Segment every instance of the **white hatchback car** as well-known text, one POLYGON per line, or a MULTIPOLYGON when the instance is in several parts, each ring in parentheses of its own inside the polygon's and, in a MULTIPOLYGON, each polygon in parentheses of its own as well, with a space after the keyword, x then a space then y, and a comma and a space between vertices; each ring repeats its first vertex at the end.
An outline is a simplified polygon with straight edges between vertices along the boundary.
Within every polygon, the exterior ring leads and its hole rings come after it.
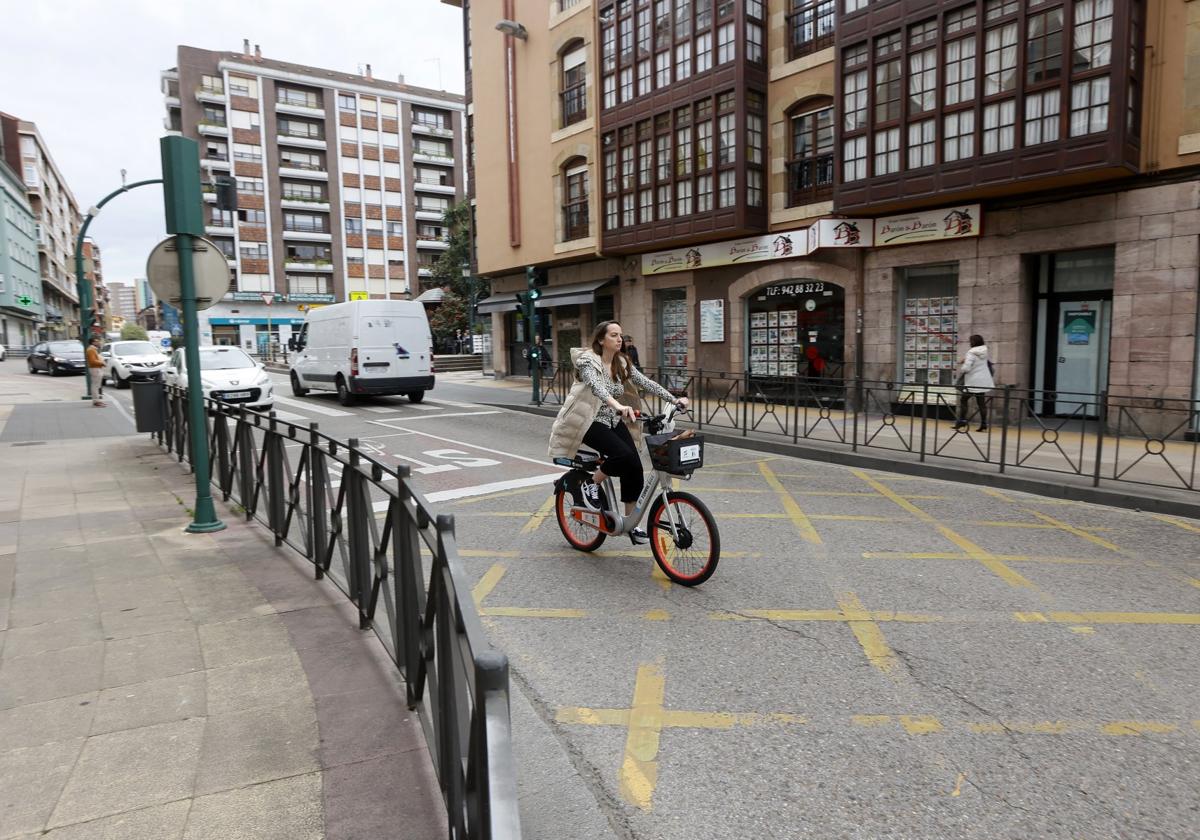
MULTIPOLYGON (((231 346, 205 346, 199 348, 201 385, 206 397, 218 401, 231 404, 244 405, 253 410, 263 411, 270 410, 274 405, 273 384, 262 364, 254 361, 240 348, 231 346)), ((165 370, 165 380, 167 384, 187 388, 189 375, 184 348, 175 350, 165 370)))
POLYGON ((101 355, 105 363, 105 376, 118 388, 128 387, 129 382, 135 380, 144 380, 155 381, 160 379, 168 362, 168 358, 159 347, 148 341, 138 340, 114 341, 101 347, 101 355))

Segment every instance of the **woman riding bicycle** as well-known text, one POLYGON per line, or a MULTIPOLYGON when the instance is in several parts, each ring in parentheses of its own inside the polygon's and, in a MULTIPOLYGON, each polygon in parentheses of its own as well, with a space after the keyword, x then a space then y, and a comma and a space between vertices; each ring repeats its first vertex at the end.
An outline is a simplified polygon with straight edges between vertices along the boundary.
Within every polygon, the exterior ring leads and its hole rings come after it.
MULTIPOLYGON (((627 515, 631 513, 644 485, 642 464, 634 436, 640 441, 642 432, 635 424, 637 408, 641 401, 638 390, 649 391, 685 410, 689 403, 686 397, 677 398, 636 369, 622 351, 622 331, 619 322, 605 321, 597 325, 589 347, 572 348, 571 355, 578 380, 571 389, 553 425, 549 448, 549 457, 574 457, 581 444, 585 444, 604 456, 603 468, 595 471, 593 480, 583 485, 581 494, 585 505, 595 511, 601 511, 599 488, 609 474, 620 477, 620 494, 627 515)), ((647 532, 639 528, 630 531, 631 541, 636 545, 648 542, 647 532)))

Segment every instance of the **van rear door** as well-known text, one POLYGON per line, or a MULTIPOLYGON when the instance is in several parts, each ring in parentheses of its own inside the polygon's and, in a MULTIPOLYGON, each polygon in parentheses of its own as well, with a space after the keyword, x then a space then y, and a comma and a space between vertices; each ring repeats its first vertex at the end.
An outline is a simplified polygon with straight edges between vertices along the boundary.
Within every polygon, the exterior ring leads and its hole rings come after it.
POLYGON ((359 376, 366 379, 377 378, 404 378, 430 375, 430 343, 427 322, 421 315, 412 316, 397 314, 372 315, 361 316, 358 333, 359 376))

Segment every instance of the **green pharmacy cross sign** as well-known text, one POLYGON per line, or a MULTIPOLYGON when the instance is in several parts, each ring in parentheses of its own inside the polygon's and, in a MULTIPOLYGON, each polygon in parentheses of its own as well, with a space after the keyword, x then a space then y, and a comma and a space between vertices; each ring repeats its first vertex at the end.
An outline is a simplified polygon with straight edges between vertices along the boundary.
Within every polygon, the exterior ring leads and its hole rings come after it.
POLYGON ((33 303, 33 299, 27 295, 23 295, 16 298, 16 301, 20 306, 25 307, 31 306, 33 303))

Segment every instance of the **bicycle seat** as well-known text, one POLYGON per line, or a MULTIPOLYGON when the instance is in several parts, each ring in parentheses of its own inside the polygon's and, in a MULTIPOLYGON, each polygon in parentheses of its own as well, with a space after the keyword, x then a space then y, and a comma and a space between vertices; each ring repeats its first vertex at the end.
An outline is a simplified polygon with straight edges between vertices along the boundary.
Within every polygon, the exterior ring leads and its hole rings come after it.
POLYGON ((600 454, 586 450, 578 450, 574 458, 560 457, 554 458, 554 463, 561 466, 588 471, 593 471, 597 468, 601 458, 600 454))

